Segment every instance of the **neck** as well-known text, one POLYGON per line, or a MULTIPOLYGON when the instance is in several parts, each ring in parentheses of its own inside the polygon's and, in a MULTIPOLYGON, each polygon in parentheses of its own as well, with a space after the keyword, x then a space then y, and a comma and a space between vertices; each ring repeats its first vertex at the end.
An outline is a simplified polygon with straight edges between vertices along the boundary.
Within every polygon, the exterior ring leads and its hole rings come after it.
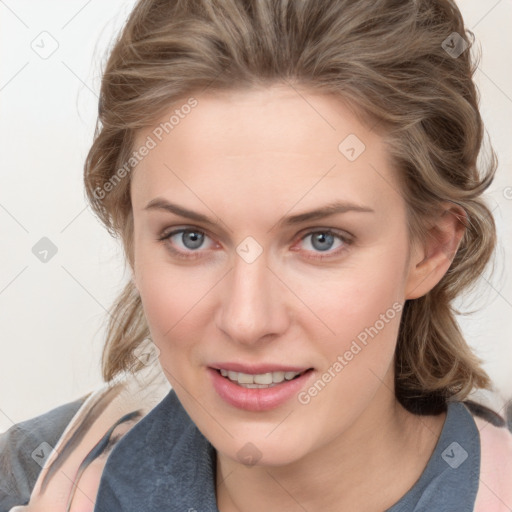
POLYGON ((371 512, 389 508, 405 494, 419 478, 435 448, 443 426, 446 413, 436 416, 416 416, 408 412, 399 404, 388 386, 384 382, 370 405, 364 412, 348 429, 313 452, 285 466, 246 466, 217 452, 217 503, 220 512, 254 512, 264 510, 282 510, 302 512, 309 510, 339 511, 352 510, 371 512))

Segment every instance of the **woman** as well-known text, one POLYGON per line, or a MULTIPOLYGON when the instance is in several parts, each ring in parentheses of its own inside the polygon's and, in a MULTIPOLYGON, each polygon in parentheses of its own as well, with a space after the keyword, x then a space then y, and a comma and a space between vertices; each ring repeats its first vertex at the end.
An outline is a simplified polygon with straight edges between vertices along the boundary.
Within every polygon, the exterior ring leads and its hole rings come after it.
POLYGON ((472 76, 476 67, 467 48, 471 35, 452 1, 195 0, 168 2, 142 0, 136 5, 110 55, 103 78, 96 135, 85 165, 85 186, 92 207, 112 235, 120 236, 133 276, 113 309, 103 359, 104 378, 108 382, 127 369, 140 342, 150 336, 158 349, 161 368, 173 390, 115 446, 102 472, 94 510, 152 511, 355 510, 361 511, 502 510, 512 509, 512 437, 498 416, 493 423, 473 417, 474 407, 463 404, 472 390, 490 387, 490 380, 466 343, 455 320, 452 301, 475 282, 490 259, 495 243, 494 221, 481 196, 492 181, 496 167, 494 155, 482 168, 476 164, 484 133, 472 76))

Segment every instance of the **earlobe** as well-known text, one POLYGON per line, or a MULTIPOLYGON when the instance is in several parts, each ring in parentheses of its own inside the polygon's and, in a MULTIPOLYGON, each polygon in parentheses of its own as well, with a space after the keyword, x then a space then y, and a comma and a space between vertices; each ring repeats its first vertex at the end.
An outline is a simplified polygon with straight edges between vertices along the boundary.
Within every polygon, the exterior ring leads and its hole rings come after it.
POLYGON ((423 296, 436 286, 448 270, 456 254, 466 228, 467 216, 462 208, 452 203, 443 203, 441 212, 438 217, 432 219, 426 240, 424 240, 421 248, 416 247, 411 263, 405 294, 405 299, 413 299, 423 296))

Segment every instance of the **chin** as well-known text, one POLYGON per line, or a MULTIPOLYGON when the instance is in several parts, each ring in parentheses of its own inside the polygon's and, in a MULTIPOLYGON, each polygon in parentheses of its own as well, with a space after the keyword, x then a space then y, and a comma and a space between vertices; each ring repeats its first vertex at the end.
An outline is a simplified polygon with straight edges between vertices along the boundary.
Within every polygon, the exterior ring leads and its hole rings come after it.
POLYGON ((222 445, 215 446, 218 450, 238 464, 242 464, 248 467, 257 466, 263 466, 274 467, 285 466, 296 462, 308 453, 308 448, 302 442, 289 439, 285 443, 283 438, 275 433, 269 436, 275 435, 274 439, 267 438, 269 429, 259 435, 235 436, 236 442, 232 440, 222 445))

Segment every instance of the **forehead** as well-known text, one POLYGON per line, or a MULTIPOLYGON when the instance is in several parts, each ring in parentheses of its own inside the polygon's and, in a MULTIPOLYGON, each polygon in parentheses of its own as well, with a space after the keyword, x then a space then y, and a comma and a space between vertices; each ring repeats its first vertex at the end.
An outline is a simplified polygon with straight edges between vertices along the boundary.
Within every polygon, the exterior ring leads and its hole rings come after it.
POLYGON ((218 91, 187 97, 175 102, 163 116, 150 127, 137 133, 135 149, 150 142, 152 148, 136 166, 132 178, 132 194, 134 201, 150 199, 171 189, 193 187, 195 191, 212 195, 219 187, 228 186, 237 190, 238 196, 263 199, 271 194, 287 194, 292 199, 313 188, 308 197, 314 198, 315 193, 323 194, 327 190, 344 190, 350 195, 375 199, 396 196, 398 184, 390 165, 383 138, 363 124, 353 108, 339 97, 281 85, 264 88, 232 91, 218 91), (192 97, 195 103, 193 108, 186 107, 192 97))

